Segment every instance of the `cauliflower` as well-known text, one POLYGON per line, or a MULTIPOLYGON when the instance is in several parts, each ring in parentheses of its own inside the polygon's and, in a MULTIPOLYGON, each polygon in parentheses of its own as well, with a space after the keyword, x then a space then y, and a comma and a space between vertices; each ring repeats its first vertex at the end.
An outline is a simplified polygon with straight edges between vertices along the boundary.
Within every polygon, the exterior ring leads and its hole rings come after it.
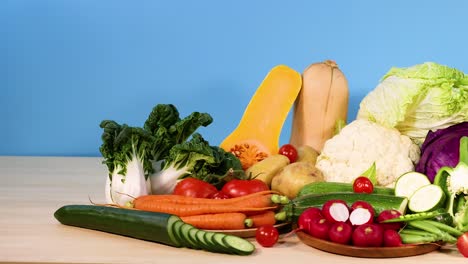
POLYGON ((376 123, 366 120, 358 119, 345 126, 337 135, 326 141, 323 149, 317 160, 316 167, 321 170, 326 181, 331 182, 343 182, 350 183, 364 172, 375 162, 377 174, 377 186, 393 187, 396 179, 402 174, 410 171, 414 171, 415 164, 419 161, 420 155, 420 148, 407 136, 401 134, 397 129, 385 127, 376 123))

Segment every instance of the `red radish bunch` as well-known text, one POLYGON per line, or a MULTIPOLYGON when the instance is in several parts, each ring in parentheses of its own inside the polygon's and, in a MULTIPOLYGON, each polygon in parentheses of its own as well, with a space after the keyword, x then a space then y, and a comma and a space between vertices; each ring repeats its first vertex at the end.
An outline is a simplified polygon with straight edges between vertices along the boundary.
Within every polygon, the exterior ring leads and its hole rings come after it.
POLYGON ((373 207, 368 203, 364 201, 358 201, 353 203, 350 208, 344 200, 330 200, 323 204, 322 208, 313 207, 309 208, 302 213, 298 220, 298 225, 299 229, 315 237, 337 243, 365 247, 379 247, 384 246, 389 247, 402 246, 401 238, 398 231, 401 227, 400 223, 385 224, 379 222, 397 217, 401 215, 397 210, 384 210, 377 217, 373 207))

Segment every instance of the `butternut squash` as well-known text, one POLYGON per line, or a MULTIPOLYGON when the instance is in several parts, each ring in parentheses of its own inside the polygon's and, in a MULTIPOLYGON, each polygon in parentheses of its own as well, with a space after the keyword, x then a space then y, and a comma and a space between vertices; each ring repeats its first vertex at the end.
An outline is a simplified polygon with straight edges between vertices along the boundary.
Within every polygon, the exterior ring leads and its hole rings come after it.
POLYGON ((296 147, 307 145, 313 147, 316 151, 321 152, 325 142, 334 135, 336 125, 347 121, 347 117, 349 98, 348 82, 343 73, 335 62, 327 59, 326 61, 312 64, 304 70, 302 77, 302 88, 295 103, 292 120, 292 126, 290 139, 290 143, 296 147))
POLYGON ((292 108, 301 88, 302 80, 300 73, 284 65, 279 65, 271 69, 257 89, 246 108, 238 125, 223 141, 219 146, 225 150, 231 152, 240 159, 243 169, 245 170, 254 164, 273 154, 278 153, 279 147, 279 140, 282 128, 287 117, 292 108))

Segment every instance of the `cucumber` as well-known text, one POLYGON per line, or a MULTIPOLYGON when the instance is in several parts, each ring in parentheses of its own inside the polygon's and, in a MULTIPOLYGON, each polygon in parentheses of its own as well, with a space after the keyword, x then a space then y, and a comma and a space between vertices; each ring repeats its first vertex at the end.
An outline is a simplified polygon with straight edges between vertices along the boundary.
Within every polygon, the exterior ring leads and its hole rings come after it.
POLYGON ((186 224, 181 220, 176 222, 172 225, 172 232, 174 235, 175 240, 178 241, 179 245, 182 247, 189 247, 189 245, 187 241, 182 237, 181 230, 182 225, 186 224))
POLYGON ((395 189, 394 187, 395 192, 395 196, 398 196, 410 198, 416 190, 423 186, 430 185, 431 183, 427 176, 421 173, 417 172, 408 172, 404 174, 403 174, 399 177, 397 179, 395 183, 395 189))
POLYGON ((244 242, 242 238, 232 235, 227 235, 223 237, 223 241, 225 245, 227 245, 234 254, 243 255, 248 255, 252 253, 255 249, 254 245, 245 243, 244 242))
POLYGON ((177 216, 169 214, 119 208, 105 206, 87 205, 67 205, 58 209, 54 214, 55 218, 62 224, 106 232, 135 238, 159 243, 175 247, 186 247, 196 249, 203 249, 211 252, 235 254, 240 255, 247 255, 252 254, 255 250, 255 246, 249 241, 239 237, 234 238, 230 235, 201 230, 189 224, 185 223, 177 216))
POLYGON ((182 220, 178 217, 170 214, 149 212, 110 207, 106 206, 84 205, 67 205, 60 208, 53 215, 61 224, 96 230, 155 242, 176 247, 180 247, 180 243, 175 237, 171 226, 182 220))
POLYGON ((190 231, 192 230, 196 230, 197 229, 193 226, 189 224, 183 223, 185 224, 181 226, 181 235, 184 240, 188 242, 188 246, 187 247, 194 249, 200 249, 200 248, 196 240, 190 235, 190 231))
MULTIPOLYGON (((354 192, 353 188, 353 184, 349 183, 335 182, 314 182, 304 185, 299 191, 297 197, 298 197, 310 194, 321 194, 325 193, 344 192, 354 192)), ((374 186, 373 194, 377 194, 394 195, 394 189, 392 188, 382 187, 378 186, 374 186)))
POLYGON ((432 211, 443 206, 444 206, 445 202, 446 196, 444 192, 440 186, 432 184, 430 184, 421 187, 414 192, 409 199, 408 208, 410 211, 418 213, 419 212, 425 212, 432 211))
POLYGON ((360 200, 365 201, 372 205, 377 215, 384 210, 391 209, 397 210, 403 215, 406 211, 408 200, 406 197, 400 197, 392 195, 376 194, 355 193, 343 192, 335 192, 337 193, 314 194, 305 195, 301 197, 297 197, 281 209, 286 213, 286 220, 291 221, 295 221, 305 209, 312 207, 317 207, 321 208, 324 203, 330 200, 338 199, 343 200, 350 206, 355 202, 360 200))

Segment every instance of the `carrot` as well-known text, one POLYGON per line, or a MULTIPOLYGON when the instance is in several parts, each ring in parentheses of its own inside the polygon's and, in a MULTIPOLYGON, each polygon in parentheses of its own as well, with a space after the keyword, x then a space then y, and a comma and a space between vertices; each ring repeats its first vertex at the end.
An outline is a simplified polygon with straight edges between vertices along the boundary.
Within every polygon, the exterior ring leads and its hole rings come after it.
POLYGON ((206 201, 202 201, 196 204, 179 204, 171 202, 161 202, 157 200, 146 199, 142 200, 135 199, 133 205, 133 209, 171 214, 179 216, 185 216, 205 214, 219 213, 240 212, 258 212, 271 209, 276 209, 276 206, 271 206, 267 205, 260 207, 251 207, 247 202, 246 205, 240 204, 227 205, 221 204, 214 204, 206 203, 206 201))
POLYGON ((245 227, 244 221, 246 220, 246 215, 242 213, 233 212, 235 213, 204 214, 200 215, 187 216, 181 217, 182 221, 188 224, 190 224, 200 229, 215 230, 225 230, 244 229, 245 227))
POLYGON ((252 222, 252 227, 259 227, 265 225, 274 225, 276 222, 275 216, 275 212, 271 210, 267 210, 267 211, 249 216, 249 218, 252 222))
POLYGON ((277 194, 277 192, 271 191, 261 191, 263 192, 258 192, 247 195, 234 198, 226 199, 219 199, 199 198, 170 194, 149 195, 145 195, 135 198, 134 202, 141 201, 148 199, 154 202, 168 202, 180 204, 197 204, 201 203, 218 204, 231 204, 240 202, 251 199, 251 198, 261 196, 268 196, 270 199, 272 194, 277 194))

